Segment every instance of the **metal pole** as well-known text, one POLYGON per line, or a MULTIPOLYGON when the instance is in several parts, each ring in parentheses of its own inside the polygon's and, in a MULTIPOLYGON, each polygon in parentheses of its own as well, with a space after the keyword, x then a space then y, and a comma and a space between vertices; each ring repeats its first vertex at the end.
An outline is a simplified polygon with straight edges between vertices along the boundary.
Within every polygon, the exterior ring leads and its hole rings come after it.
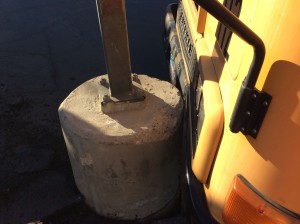
POLYGON ((102 39, 108 76, 101 76, 99 88, 99 96, 101 104, 101 109, 103 113, 112 113, 122 111, 126 111, 134 109, 141 109, 144 105, 145 93, 137 75, 132 76, 131 72, 130 57, 127 26, 125 4, 125 0, 96 0, 97 4, 99 20, 102 35, 102 39))
POLYGON ((123 0, 97 0, 98 14, 99 18, 103 44, 106 63, 107 71, 109 79, 110 92, 111 96, 118 98, 119 96, 123 97, 131 93, 133 88, 132 85, 131 72, 130 57, 127 26, 126 16, 125 1, 123 0))

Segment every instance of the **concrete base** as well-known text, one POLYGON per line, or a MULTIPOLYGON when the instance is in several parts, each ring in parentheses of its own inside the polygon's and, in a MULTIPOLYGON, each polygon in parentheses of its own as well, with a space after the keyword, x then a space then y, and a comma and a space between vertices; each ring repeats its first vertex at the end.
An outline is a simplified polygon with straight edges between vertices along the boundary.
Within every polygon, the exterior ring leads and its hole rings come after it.
POLYGON ((106 114, 102 113, 99 100, 98 88, 100 77, 89 80, 78 87, 66 98, 59 108, 59 116, 73 171, 75 180, 78 188, 85 198, 87 204, 100 214, 107 217, 127 220, 142 219, 162 209, 175 196, 179 183, 179 167, 178 157, 180 145, 179 127, 180 127, 183 104, 179 91, 168 82, 158 80, 144 75, 139 75, 140 81, 145 91, 146 99, 145 105, 142 109, 106 114))

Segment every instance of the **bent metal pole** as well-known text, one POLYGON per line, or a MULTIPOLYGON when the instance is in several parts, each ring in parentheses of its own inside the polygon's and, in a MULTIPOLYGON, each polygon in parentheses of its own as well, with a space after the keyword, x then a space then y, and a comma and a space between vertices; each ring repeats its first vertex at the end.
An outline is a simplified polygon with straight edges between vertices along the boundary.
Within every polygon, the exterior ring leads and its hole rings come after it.
POLYGON ((130 62, 130 56, 128 38, 125 3, 124 0, 97 0, 98 14, 99 18, 103 44, 106 63, 107 71, 109 79, 110 92, 111 96, 118 98, 119 96, 123 96, 132 93, 131 67, 130 62))

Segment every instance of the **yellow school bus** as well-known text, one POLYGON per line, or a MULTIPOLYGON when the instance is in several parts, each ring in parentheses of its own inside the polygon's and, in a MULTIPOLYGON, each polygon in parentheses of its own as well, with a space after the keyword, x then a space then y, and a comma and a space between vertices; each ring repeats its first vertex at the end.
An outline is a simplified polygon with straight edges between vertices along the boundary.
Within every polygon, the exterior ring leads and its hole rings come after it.
POLYGON ((165 33, 166 53, 169 63, 171 82, 180 88, 185 101, 184 134, 183 153, 185 158, 183 193, 183 204, 191 222, 210 223, 245 224, 300 223, 300 37, 300 22, 299 15, 300 1, 294 0, 181 0, 167 7, 165 19, 165 33))

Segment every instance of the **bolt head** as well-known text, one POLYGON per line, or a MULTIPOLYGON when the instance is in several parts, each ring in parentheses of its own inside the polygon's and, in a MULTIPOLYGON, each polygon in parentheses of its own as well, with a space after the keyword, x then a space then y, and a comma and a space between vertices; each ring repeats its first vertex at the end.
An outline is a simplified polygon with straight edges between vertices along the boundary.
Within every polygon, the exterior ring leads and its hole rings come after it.
POLYGON ((136 74, 132 74, 132 77, 133 81, 137 82, 139 79, 138 80, 138 75, 136 74))
POLYGON ((105 85, 107 82, 105 78, 101 78, 100 80, 100 84, 103 85, 105 85))
POLYGON ((102 100, 105 104, 106 103, 110 100, 110 96, 108 94, 104 94, 102 98, 102 100))

